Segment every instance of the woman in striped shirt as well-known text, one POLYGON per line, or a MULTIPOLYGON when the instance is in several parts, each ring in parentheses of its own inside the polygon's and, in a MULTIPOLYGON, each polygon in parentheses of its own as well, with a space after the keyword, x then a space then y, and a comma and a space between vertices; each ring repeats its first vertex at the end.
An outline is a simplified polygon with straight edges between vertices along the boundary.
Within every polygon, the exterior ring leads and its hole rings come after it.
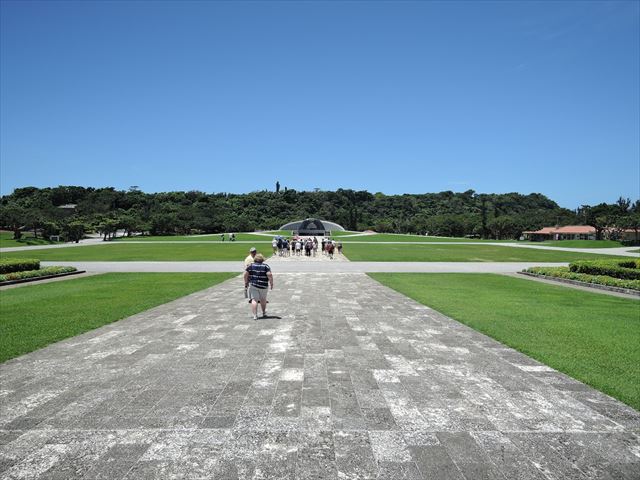
POLYGON ((266 318, 267 293, 269 285, 273 291, 273 277, 269 265, 264 262, 264 256, 261 254, 257 254, 254 259, 254 263, 247 266, 244 275, 245 288, 248 288, 250 302, 254 321, 258 319, 257 312, 257 306, 259 301, 262 309, 262 317, 266 318))

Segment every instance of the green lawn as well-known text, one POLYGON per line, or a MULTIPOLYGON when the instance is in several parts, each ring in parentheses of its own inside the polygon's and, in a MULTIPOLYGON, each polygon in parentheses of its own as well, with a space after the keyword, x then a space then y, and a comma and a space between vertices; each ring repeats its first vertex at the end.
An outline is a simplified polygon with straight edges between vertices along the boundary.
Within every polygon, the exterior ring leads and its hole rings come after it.
POLYGON ((278 235, 286 237, 290 237, 292 232, 291 230, 273 230, 269 231, 261 232, 262 233, 266 233, 274 236, 278 235))
POLYGON ((559 240, 557 241, 527 242, 527 244, 549 246, 554 246, 568 248, 612 248, 623 247, 624 245, 617 241, 605 240, 559 240))
POLYGON ((58 242, 53 242, 45 239, 39 238, 36 239, 33 235, 33 232, 25 232, 20 240, 13 240, 13 232, 7 231, 0 231, 0 248, 11 247, 20 247, 25 246, 40 245, 55 244, 58 242))
POLYGON ((227 242, 216 244, 195 243, 187 242, 183 244, 157 243, 151 242, 147 243, 108 242, 103 244, 53 249, 45 249, 32 251, 4 252, 0 253, 0 258, 37 258, 43 261, 231 261, 235 260, 242 261, 248 254, 249 248, 253 245, 261 252, 267 256, 271 254, 271 242, 263 243, 256 242, 252 244, 227 242))
POLYGON ((640 302, 601 294, 590 293, 559 286, 553 286, 528 280, 490 274, 395 274, 377 273, 369 276, 388 286, 554 368, 596 388, 640 410, 640 369, 640 302))
MULTIPOLYGON (((344 231, 334 230, 336 231, 331 231, 332 237, 343 237, 361 233, 363 232, 351 231, 344 231)), ((355 237, 358 238, 360 237, 355 237)))
MULTIPOLYGON (((343 243, 354 242, 422 242, 426 243, 437 242, 465 242, 478 243, 487 242, 487 240, 470 239, 466 238, 444 237, 422 236, 418 235, 396 234, 385 234, 364 235, 353 237, 349 237, 342 239, 343 243)), ((334 235, 332 236, 351 235, 357 232, 338 232, 342 235, 334 235)), ((513 242, 515 240, 509 240, 513 242)))
MULTIPOLYGON (((150 242, 146 243, 112 242, 94 245, 32 251, 10 252, 0 253, 0 258, 18 258, 35 257, 43 261, 223 261, 244 260, 250 247, 255 245, 257 249, 267 256, 271 255, 271 246, 268 237, 266 242, 256 242, 252 244, 227 242, 210 244, 193 242, 173 243, 150 242)), ((481 262, 508 262, 515 261, 538 262, 568 262, 579 259, 602 258, 615 258, 610 256, 559 251, 485 245, 391 244, 348 244, 344 242, 344 253, 351 261, 375 261, 464 262, 468 261, 481 262)))
POLYGON ((65 339, 135 314, 221 282, 238 275, 234 273, 111 273, 101 275, 0 291, 0 362, 43 347, 51 343, 65 339))
POLYGON ((470 245, 414 244, 410 245, 394 244, 359 244, 343 242, 344 246, 344 254, 352 261, 403 261, 426 262, 554 262, 569 262, 574 260, 596 258, 615 258, 611 256, 573 252, 523 248, 482 244, 470 245))
MULTIPOLYGON (((129 242, 131 241, 138 242, 142 241, 147 242, 164 242, 168 241, 172 242, 176 241, 197 242, 216 242, 223 243, 220 234, 209 234, 205 235, 199 235, 181 236, 177 235, 173 236, 143 236, 119 237, 112 241, 123 242, 129 242)), ((236 236, 236 241, 271 241, 270 237, 264 235, 260 235, 244 233, 238 233, 236 236)), ((229 234, 225 234, 225 239, 224 243, 230 242, 229 238, 229 234)))
MULTIPOLYGON (((515 243, 531 245, 554 246, 569 248, 608 248, 623 247, 621 243, 616 241, 602 240, 598 241, 584 240, 547 241, 539 242, 520 242, 514 239, 504 240, 476 239, 449 237, 440 237, 400 234, 376 234, 374 235, 366 235, 341 239, 343 243, 362 242, 419 242, 423 243, 444 242, 465 242, 482 244, 483 243, 515 243)), ((333 234, 334 238, 346 234, 346 232, 339 232, 340 235, 333 234)), ((352 231, 347 234, 351 235, 352 231)))

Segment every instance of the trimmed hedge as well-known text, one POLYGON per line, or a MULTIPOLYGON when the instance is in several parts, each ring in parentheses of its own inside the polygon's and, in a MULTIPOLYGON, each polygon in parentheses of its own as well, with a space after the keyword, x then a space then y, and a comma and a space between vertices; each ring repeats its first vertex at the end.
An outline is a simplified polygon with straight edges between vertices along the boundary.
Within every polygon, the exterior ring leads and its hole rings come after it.
POLYGON ((74 267, 52 266, 54 267, 47 267, 37 270, 15 272, 4 274, 0 274, 0 282, 19 280, 27 279, 59 274, 73 272, 78 270, 74 267))
POLYGON ((609 260, 577 261, 570 263, 569 268, 571 272, 600 276, 607 276, 625 280, 640 280, 640 273, 639 262, 635 260, 621 260, 609 260))
POLYGON ((640 259, 636 260, 631 259, 629 260, 621 260, 617 262, 620 267, 636 269, 640 269, 640 259))
POLYGON ((594 275, 572 272, 569 267, 534 267, 523 270, 526 272, 547 276, 572 280, 588 283, 628 289, 640 291, 640 280, 630 280, 620 279, 602 275, 594 275))
POLYGON ((40 269, 40 260, 36 259, 26 259, 22 258, 12 259, 6 258, 8 259, 0 259, 0 274, 4 274, 16 272, 36 270, 40 269))

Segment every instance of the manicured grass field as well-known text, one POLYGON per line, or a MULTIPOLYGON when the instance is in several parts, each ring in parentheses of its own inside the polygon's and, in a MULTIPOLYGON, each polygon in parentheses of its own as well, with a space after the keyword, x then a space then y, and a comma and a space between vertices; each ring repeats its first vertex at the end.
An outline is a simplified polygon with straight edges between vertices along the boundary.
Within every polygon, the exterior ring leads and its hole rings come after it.
MULTIPOLYGON (((422 242, 426 243, 437 242, 462 242, 479 243, 486 242, 486 240, 471 239, 465 238, 443 237, 423 236, 419 235, 397 234, 388 234, 384 233, 382 234, 364 235, 344 238, 342 243, 355 242, 422 242)), ((352 235, 356 232, 335 232, 344 235, 352 235)), ((338 236, 334 234, 333 236, 338 236)))
POLYGON ((111 273, 101 275, 0 291, 0 362, 43 347, 51 343, 65 339, 135 314, 221 282, 238 275, 234 273, 111 273))
POLYGON ((43 261, 199 261, 242 261, 247 256, 250 247, 254 246, 261 252, 267 256, 271 254, 271 242, 263 243, 256 242, 252 244, 228 242, 216 244, 211 244, 184 242, 184 244, 156 243, 141 244, 112 242, 104 244, 62 248, 0 253, 0 258, 37 258, 43 261))
POLYGON ((554 368, 596 388, 640 410, 640 304, 638 300, 629 300, 606 295, 586 292, 493 274, 396 274, 376 273, 369 276, 388 286, 554 368))
MULTIPOLYGON (((363 232, 349 231, 342 231, 336 230, 331 232, 331 236, 334 237, 339 237, 348 236, 361 233, 363 232)), ((358 238, 360 237, 355 237, 358 238)))
MULTIPOLYGON (((614 248, 623 246, 620 242, 605 240, 596 241, 588 240, 566 240, 562 241, 522 242, 513 239, 505 240, 476 239, 449 237, 440 237, 400 234, 377 234, 373 235, 365 235, 340 239, 344 243, 359 242, 418 242, 423 243, 444 242, 487 243, 514 243, 530 245, 555 246, 567 248, 614 248)), ((345 235, 347 232, 335 232, 340 235, 333 234, 334 237, 345 235)), ((354 233, 350 232, 347 234, 351 235, 354 233)))
POLYGON ((20 240, 13 240, 13 232, 7 231, 0 231, 0 248, 11 247, 19 247, 35 245, 40 245, 55 244, 58 242, 54 242, 41 238, 35 238, 32 232, 25 232, 20 240))
POLYGON ((343 253, 352 261, 377 261, 440 262, 568 262, 581 259, 600 258, 615 258, 611 256, 574 252, 534 249, 492 245, 442 245, 436 244, 412 245, 392 244, 349 244, 343 241, 344 247, 343 253))
POLYGON ((290 237, 292 232, 291 230, 274 230, 270 231, 265 231, 260 233, 266 233, 270 235, 274 236, 278 235, 286 237, 290 237))
POLYGON ((559 240, 557 241, 527 242, 527 244, 549 246, 554 246, 568 248, 612 248, 623 247, 624 245, 617 241, 605 240, 559 240))
MULTIPOLYGON (((271 253, 271 244, 267 242, 244 243, 222 242, 213 244, 188 242, 178 243, 165 243, 151 242, 145 243, 111 242, 103 244, 33 251, 7 252, 0 253, 0 258, 18 258, 35 257, 43 261, 223 261, 244 260, 250 247, 254 246, 268 257, 271 253)), ((400 244, 344 244, 344 253, 351 261, 369 261, 468 262, 507 262, 516 261, 539 262, 569 262, 574 260, 596 258, 615 258, 611 256, 584 253, 497 246, 480 244, 476 245, 400 244)))
MULTIPOLYGON (((147 242, 173 242, 177 241, 194 242, 213 242, 225 243, 230 242, 229 238, 229 234, 225 234, 225 240, 222 242, 220 234, 205 234, 207 235, 173 236, 143 236, 121 237, 116 238, 114 241, 121 242, 138 242, 142 241, 147 242)), ((269 236, 243 233, 236 233, 236 241, 269 241, 272 239, 269 236)))

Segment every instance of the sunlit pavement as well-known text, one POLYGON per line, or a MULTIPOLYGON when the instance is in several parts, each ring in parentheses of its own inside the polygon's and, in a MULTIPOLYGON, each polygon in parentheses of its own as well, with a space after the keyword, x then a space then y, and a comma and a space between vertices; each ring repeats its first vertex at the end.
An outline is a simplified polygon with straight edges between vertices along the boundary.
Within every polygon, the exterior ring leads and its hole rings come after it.
POLYGON ((367 479, 426 478, 453 479, 638 478, 640 413, 615 400, 357 273, 281 273, 286 262, 274 263, 275 290, 269 294, 269 318, 253 321, 244 296, 241 277, 10 361, 0 365, 0 478, 165 479, 169 478, 280 479, 367 479))

